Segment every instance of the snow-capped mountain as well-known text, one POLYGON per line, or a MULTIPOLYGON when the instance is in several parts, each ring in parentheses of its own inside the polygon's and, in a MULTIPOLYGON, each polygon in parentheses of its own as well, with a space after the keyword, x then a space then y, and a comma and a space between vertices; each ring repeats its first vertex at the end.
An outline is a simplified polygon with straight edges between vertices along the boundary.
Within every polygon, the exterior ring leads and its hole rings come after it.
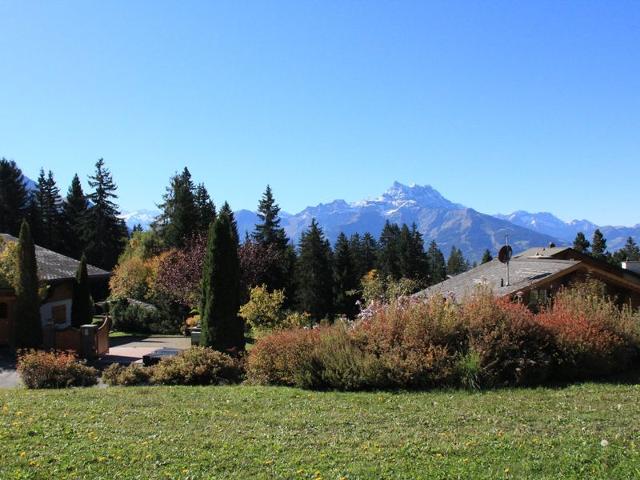
POLYGON ((587 220, 574 220, 566 222, 547 212, 532 213, 524 211, 518 211, 505 215, 499 214, 495 215, 496 218, 507 220, 512 223, 531 230, 557 238, 562 241, 567 243, 571 243, 578 232, 583 232, 588 239, 590 240, 595 230, 599 228, 602 232, 607 240, 607 245, 610 251, 616 250, 622 247, 629 236, 640 239, 640 224, 631 227, 619 226, 599 226, 587 220))
MULTIPOLYGON (((522 250, 532 246, 546 245, 551 242, 560 243, 555 238, 476 211, 448 200, 431 186, 406 185, 396 182, 378 198, 357 201, 351 203, 341 200, 306 208, 295 215, 283 214, 281 223, 290 238, 296 241, 314 218, 318 221, 328 238, 333 242, 341 231, 348 234, 369 232, 377 237, 387 220, 400 224, 405 223, 410 225, 415 222, 426 243, 434 239, 447 255, 452 246, 460 248, 469 259, 477 260, 481 257, 484 250, 488 248, 494 252, 504 243, 507 233, 515 250, 522 250)), ((235 212, 241 238, 247 232, 251 233, 257 220, 256 213, 246 210, 235 212)))
POLYGON ((137 225, 140 224, 144 230, 148 230, 155 218, 161 213, 157 210, 140 209, 142 210, 138 210, 130 212, 122 212, 119 218, 123 219, 130 231, 137 225))

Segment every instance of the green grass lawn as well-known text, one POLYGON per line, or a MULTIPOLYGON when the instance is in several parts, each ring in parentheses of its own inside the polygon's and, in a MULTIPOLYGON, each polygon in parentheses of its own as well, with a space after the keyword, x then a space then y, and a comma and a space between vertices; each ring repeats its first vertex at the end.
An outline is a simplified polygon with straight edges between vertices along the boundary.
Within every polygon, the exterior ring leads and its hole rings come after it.
POLYGON ((0 479, 27 478, 57 479, 68 478, 140 479, 189 478, 349 478, 586 478, 640 478, 640 385, 608 385, 586 384, 558 389, 521 389, 480 393, 458 392, 406 393, 320 393, 294 389, 239 386, 231 387, 185 387, 97 388, 50 391, 29 391, 21 389, 0 389, 0 479))

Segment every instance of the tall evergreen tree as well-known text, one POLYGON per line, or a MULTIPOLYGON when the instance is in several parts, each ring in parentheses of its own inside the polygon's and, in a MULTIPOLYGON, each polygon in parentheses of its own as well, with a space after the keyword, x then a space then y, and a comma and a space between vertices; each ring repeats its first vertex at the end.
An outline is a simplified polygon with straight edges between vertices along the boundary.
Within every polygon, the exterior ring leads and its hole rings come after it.
POLYGON ((46 175, 42 168, 38 178, 36 195, 39 221, 38 229, 34 232, 34 239, 36 243, 46 248, 57 251, 61 251, 63 242, 62 236, 63 228, 62 200, 59 193, 59 189, 56 184, 52 171, 46 175))
POLYGON ((632 237, 628 237, 624 247, 613 254, 612 261, 614 264, 618 265, 622 262, 631 261, 640 261, 640 248, 632 237))
POLYGON ((578 232, 574 240, 573 245, 573 249, 581 253, 585 254, 589 254, 589 248, 591 247, 591 243, 587 240, 583 232, 578 232))
POLYGON ((334 285, 335 299, 334 304, 336 313, 345 315, 349 318, 354 318, 358 309, 356 303, 359 280, 355 266, 349 241, 344 233, 340 233, 335 244, 334 255, 334 285))
POLYGON ((481 264, 487 263, 493 260, 493 257, 489 249, 486 249, 483 254, 481 261, 481 264))
POLYGON ((255 241, 264 246, 273 245, 282 251, 286 248, 288 241, 285 231, 280 225, 280 220, 279 216, 280 208, 276 203, 270 186, 268 184, 259 204, 257 213, 261 223, 255 225, 255 230, 252 235, 255 241))
POLYGON ((201 232, 207 232, 210 224, 215 220, 216 214, 216 208, 208 193, 204 184, 200 183, 196 187, 194 195, 194 201, 198 216, 198 224, 197 229, 201 232))
POLYGON ((42 328, 40 316, 40 301, 38 292, 39 288, 35 247, 28 223, 24 220, 21 225, 18 247, 18 263, 17 267, 18 273, 15 287, 17 320, 16 327, 16 346, 20 348, 36 348, 42 346, 42 328))
POLYGON ((29 209, 30 199, 25 186, 25 180, 21 170, 14 161, 10 161, 2 157, 0 160, 0 233, 7 233, 16 236, 20 230, 20 226, 23 219, 27 217, 29 209))
POLYGON ((88 203, 82 188, 80 180, 77 174, 75 174, 70 185, 63 207, 63 216, 64 226, 62 234, 63 242, 63 250, 66 255, 79 260, 85 249, 85 244, 83 240, 83 228, 85 224, 88 207, 88 203))
POLYGON ((469 264, 463 255, 462 251, 454 246, 453 246, 449 257, 447 263, 447 275, 457 275, 466 271, 469 269, 469 264))
POLYGON ((593 258, 601 260, 606 260, 607 258, 606 252, 607 248, 606 241, 602 232, 597 228, 594 233, 593 238, 591 244, 591 254, 593 258))
POLYGON ((84 324, 90 323, 93 315, 93 302, 91 296, 87 269, 86 258, 83 254, 76 273, 76 277, 73 286, 73 293, 71 315, 72 325, 77 328, 84 324))
POLYGON ((309 313, 315 320, 319 320, 334 313, 332 303, 333 291, 332 253, 330 245, 323 232, 316 220, 312 219, 311 224, 307 230, 302 233, 299 245, 299 253, 297 263, 296 275, 297 283, 296 288, 297 302, 299 310, 309 313))
POLYGON ((234 237, 233 225, 229 216, 223 209, 209 228, 207 248, 203 270, 201 304, 200 308, 201 318, 201 345, 211 347, 221 351, 240 350, 244 349, 244 323, 238 315, 240 304, 240 267, 238 255, 238 244, 234 237))
POLYGON ((228 219, 230 225, 230 229, 233 237, 233 239, 236 245, 239 245, 240 241, 239 240, 239 234, 237 224, 234 213, 229 204, 225 202, 222 207, 220 211, 220 215, 225 215, 228 219))
POLYGON ((200 221, 200 213, 197 207, 194 194, 195 188, 189 171, 186 166, 181 173, 173 176, 163 198, 163 203, 157 206, 162 210, 160 216, 154 224, 167 246, 180 248, 184 246, 186 241, 191 238, 198 228, 200 221))
POLYGON ((427 258, 424 249, 424 242, 422 236, 418 230, 415 222, 410 229, 405 223, 400 230, 399 243, 400 267, 402 277, 420 281, 426 280, 428 276, 427 258))
POLYGON ((89 177, 89 186, 95 190, 87 196, 92 204, 87 213, 83 228, 87 259, 88 263, 110 271, 117 262, 119 255, 123 251, 126 238, 128 234, 126 226, 122 220, 118 217, 119 213, 117 205, 112 201, 118 197, 115 193, 117 189, 110 172, 104 165, 102 157, 95 165, 96 169, 94 175, 89 177))
POLYGON ((392 224, 387 220, 380 234, 378 253, 378 267, 383 277, 390 277, 396 280, 402 277, 402 270, 400 254, 400 229, 397 224, 392 224))
POLYGON ((428 269, 429 275, 429 282, 431 285, 439 283, 446 279, 446 265, 444 256, 434 239, 430 244, 427 254, 428 269))

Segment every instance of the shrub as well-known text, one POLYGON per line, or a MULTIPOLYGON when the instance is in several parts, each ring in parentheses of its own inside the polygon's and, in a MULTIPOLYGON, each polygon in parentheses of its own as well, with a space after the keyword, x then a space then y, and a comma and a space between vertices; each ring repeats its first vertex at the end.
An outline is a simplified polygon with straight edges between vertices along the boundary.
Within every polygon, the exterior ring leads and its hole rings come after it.
POLYGON ((63 388, 75 386, 85 386, 96 385, 98 378, 98 371, 94 368, 86 365, 70 352, 49 352, 33 350, 19 352, 17 369, 25 386, 30 389, 49 388, 63 388))
POLYGON ((538 322, 553 333, 558 364, 557 376, 564 380, 593 378, 622 371, 629 367, 638 354, 639 339, 637 330, 640 319, 628 306, 618 307, 613 299, 604 295, 602 282, 590 280, 560 291, 557 295, 554 304, 538 316, 538 322))
POLYGON ((243 318, 252 328, 263 329, 274 328, 282 323, 284 315, 282 308, 285 299, 284 290, 276 290, 269 292, 265 284, 251 289, 249 301, 240 307, 239 316, 243 318))
POLYGON ((247 361, 247 376, 249 381, 260 384, 286 385, 295 386, 300 380, 299 372, 303 363, 309 362, 309 356, 319 337, 321 328, 311 329, 296 328, 296 329, 278 331, 259 339, 250 351, 247 361))
POLYGON ((139 364, 134 363, 127 366, 114 363, 110 365, 103 371, 102 378, 105 383, 112 386, 120 385, 121 386, 131 386, 148 384, 150 381, 152 370, 139 364))
POLYGON ((552 339, 548 331, 535 320, 534 314, 521 304, 513 303, 506 299, 498 299, 487 292, 479 292, 464 303, 461 309, 461 315, 467 329, 468 341, 468 360, 477 357, 479 369, 475 378, 479 386, 532 385, 542 383, 549 375, 553 360, 552 339))
POLYGON ((134 300, 130 300, 126 298, 119 298, 110 302, 109 307, 109 311, 113 321, 113 329, 121 331, 140 333, 173 334, 179 332, 181 326, 179 321, 171 321, 171 316, 163 310, 155 306, 134 300))
POLYGON ((206 347, 192 347, 175 356, 164 359, 154 366, 151 379, 153 383, 165 385, 210 385, 234 383, 240 381, 242 376, 242 366, 239 360, 235 359, 228 355, 206 347))

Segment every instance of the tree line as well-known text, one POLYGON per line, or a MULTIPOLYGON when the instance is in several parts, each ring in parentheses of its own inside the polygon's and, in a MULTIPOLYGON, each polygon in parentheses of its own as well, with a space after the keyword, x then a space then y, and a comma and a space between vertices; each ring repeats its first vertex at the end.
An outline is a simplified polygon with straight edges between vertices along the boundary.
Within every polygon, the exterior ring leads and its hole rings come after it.
POLYGON ((640 261, 640 248, 632 237, 628 237, 624 246, 617 251, 612 253, 607 250, 607 241, 600 229, 596 229, 590 242, 582 232, 577 233, 572 246, 574 250, 589 256, 595 259, 607 262, 620 267, 621 262, 630 261, 640 261))
POLYGON ((88 263, 110 271, 115 265, 124 247, 128 232, 123 220, 118 217, 120 213, 115 201, 117 188, 110 172, 105 166, 103 159, 96 161, 94 173, 87 178, 91 191, 85 195, 78 174, 73 177, 64 200, 52 172, 41 169, 34 190, 27 189, 23 173, 15 162, 2 158, 0 162, 0 231, 15 236, 19 234, 21 224, 24 219, 29 223, 34 242, 38 245, 58 252, 79 260, 85 253, 88 263))

